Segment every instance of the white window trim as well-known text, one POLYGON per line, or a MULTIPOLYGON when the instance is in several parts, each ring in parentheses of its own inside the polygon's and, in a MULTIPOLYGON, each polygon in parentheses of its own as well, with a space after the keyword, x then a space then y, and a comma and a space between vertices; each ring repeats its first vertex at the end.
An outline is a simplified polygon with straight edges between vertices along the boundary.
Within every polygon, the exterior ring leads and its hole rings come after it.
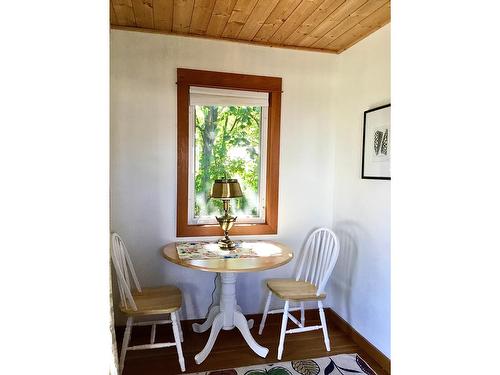
MULTIPOLYGON (((259 201, 261 209, 259 217, 241 216, 240 214, 237 218, 237 223, 244 224, 266 223, 266 188, 267 166, 267 144, 268 122, 268 105, 261 107, 261 131, 260 148, 261 152, 260 157, 259 201)), ((213 224, 218 224, 214 215, 195 218, 194 214, 195 200, 195 191, 194 187, 195 171, 195 116, 195 105, 190 105, 189 108, 189 160, 188 183, 188 225, 213 224)), ((268 93, 258 93, 266 95, 266 101, 268 97, 268 93)), ((254 105, 246 103, 238 105, 254 105)), ((236 90, 220 90, 223 91, 238 91, 236 90)), ((205 105, 212 105, 210 104, 202 104, 205 105)), ((196 105, 203 105, 197 103, 196 105)))
POLYGON ((227 106, 231 105, 238 106, 253 106, 268 107, 269 103, 269 94, 266 92, 261 92, 237 90, 221 89, 201 87, 191 86, 189 90, 189 105, 204 105, 227 106))

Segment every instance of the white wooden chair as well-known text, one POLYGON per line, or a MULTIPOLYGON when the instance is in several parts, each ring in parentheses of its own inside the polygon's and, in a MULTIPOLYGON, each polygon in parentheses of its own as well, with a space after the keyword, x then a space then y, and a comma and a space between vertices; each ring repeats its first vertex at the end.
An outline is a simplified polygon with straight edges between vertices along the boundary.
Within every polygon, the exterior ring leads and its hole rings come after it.
POLYGON ((269 291, 262 320, 259 329, 259 334, 262 334, 266 319, 268 314, 283 313, 277 359, 281 360, 284 347, 285 334, 304 332, 319 329, 323 329, 324 340, 327 351, 330 351, 330 343, 322 301, 326 296, 324 289, 334 269, 339 253, 339 244, 334 232, 326 228, 321 228, 314 231, 307 240, 300 258, 295 279, 267 279, 266 284, 269 291), (321 321, 321 325, 305 327, 304 301, 317 301, 321 321), (269 311, 272 294, 285 301, 284 308, 269 311), (301 310, 301 318, 300 322, 289 312, 301 310), (288 318, 299 327, 287 330, 288 318), (290 301, 300 303, 300 307, 290 308, 290 301))
POLYGON ((111 255, 117 277, 121 303, 120 308, 128 317, 121 350, 119 365, 119 374, 123 371, 126 352, 132 350, 153 349, 165 347, 176 346, 181 370, 183 373, 185 370, 185 364, 181 344, 183 340, 183 335, 179 319, 178 312, 182 303, 182 293, 176 286, 166 286, 151 288, 141 288, 130 258, 127 250, 121 238, 117 233, 113 233, 111 237, 112 245, 111 255), (152 325, 151 332, 150 343, 148 344, 133 346, 128 346, 131 334, 132 326, 143 326, 145 325, 152 325), (171 323, 173 331, 175 342, 155 343, 156 325, 168 324, 171 323), (170 320, 161 320, 143 321, 134 323, 134 317, 155 316, 170 314, 170 320), (136 289, 132 292, 131 277, 136 289))

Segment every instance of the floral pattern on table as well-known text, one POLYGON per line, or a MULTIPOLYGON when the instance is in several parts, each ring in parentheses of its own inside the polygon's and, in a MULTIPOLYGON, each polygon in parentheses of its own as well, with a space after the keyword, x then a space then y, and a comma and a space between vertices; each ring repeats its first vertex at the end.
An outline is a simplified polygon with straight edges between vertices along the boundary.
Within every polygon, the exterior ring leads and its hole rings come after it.
POLYGON ((199 241, 194 242, 177 242, 176 245, 177 252, 179 259, 184 260, 219 259, 244 258, 253 258, 275 256, 280 256, 282 252, 280 247, 269 242, 261 241, 235 241, 235 249, 231 250, 221 250, 217 242, 199 241))

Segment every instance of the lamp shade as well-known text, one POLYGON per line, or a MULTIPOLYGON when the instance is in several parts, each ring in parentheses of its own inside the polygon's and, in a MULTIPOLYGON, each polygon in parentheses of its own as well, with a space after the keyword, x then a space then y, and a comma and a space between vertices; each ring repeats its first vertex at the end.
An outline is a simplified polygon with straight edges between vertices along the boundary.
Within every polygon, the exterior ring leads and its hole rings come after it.
POLYGON ((243 195, 239 183, 237 179, 216 179, 212 187, 211 196, 213 198, 225 199, 242 197, 243 195))

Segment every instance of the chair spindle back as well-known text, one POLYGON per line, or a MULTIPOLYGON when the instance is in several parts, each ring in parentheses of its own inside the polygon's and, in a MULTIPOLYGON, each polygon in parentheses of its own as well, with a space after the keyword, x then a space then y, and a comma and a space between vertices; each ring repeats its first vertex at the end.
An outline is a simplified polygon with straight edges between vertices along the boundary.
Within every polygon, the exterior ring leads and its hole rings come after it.
POLYGON ((127 309, 129 305, 134 310, 138 310, 132 295, 132 287, 130 277, 131 276, 136 288, 140 292, 142 292, 141 288, 128 252, 122 239, 117 233, 113 233, 111 237, 112 246, 111 249, 111 254, 112 260, 117 276, 121 304, 127 309))
POLYGON ((299 266, 297 271, 296 280, 302 280, 310 282, 317 287, 317 296, 323 292, 324 288, 334 269, 339 253, 339 243, 336 236, 333 231, 327 228, 319 228, 311 233, 306 242, 299 261, 299 266))

